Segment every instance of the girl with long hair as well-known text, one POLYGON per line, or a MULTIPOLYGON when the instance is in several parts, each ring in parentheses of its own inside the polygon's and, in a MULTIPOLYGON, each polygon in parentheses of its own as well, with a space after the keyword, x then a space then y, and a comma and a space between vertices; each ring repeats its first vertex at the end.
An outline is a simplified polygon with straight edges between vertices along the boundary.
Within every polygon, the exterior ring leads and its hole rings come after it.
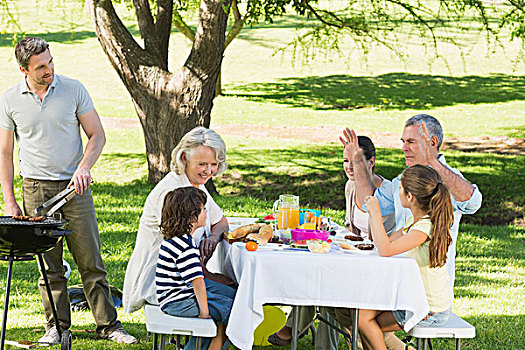
MULTIPOLYGON (((405 170, 402 175, 399 193, 402 206, 411 210, 412 215, 403 228, 388 236, 383 225, 378 199, 369 195, 364 201, 370 217, 373 240, 381 256, 391 256, 403 253, 407 256, 414 258, 418 264, 427 296, 430 312, 418 325, 425 326, 438 326, 445 323, 448 319, 453 299, 453 295, 445 265, 448 248, 452 241, 449 230, 453 220, 453 210, 450 192, 438 173, 430 167, 419 165, 415 165, 405 170)), ((411 316, 404 310, 389 311, 373 310, 359 310, 359 332, 365 348, 370 349, 386 349, 383 337, 383 332, 397 331, 403 329, 404 324, 411 316)))

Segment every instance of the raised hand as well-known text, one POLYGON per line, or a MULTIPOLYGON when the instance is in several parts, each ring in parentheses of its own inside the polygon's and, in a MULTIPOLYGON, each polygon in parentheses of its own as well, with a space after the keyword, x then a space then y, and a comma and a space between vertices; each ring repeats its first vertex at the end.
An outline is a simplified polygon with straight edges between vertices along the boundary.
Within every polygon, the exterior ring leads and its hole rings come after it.
POLYGON ((421 140, 419 143, 419 148, 422 155, 424 159, 427 164, 431 164, 432 161, 437 160, 437 153, 434 149, 432 145, 432 139, 429 134, 428 130, 424 122, 420 124, 420 129, 421 140))
POLYGON ((343 131, 344 138, 340 136, 339 138, 345 147, 344 152, 349 158, 352 161, 358 160, 362 158, 362 150, 359 146, 358 139, 354 130, 353 129, 345 128, 343 131))

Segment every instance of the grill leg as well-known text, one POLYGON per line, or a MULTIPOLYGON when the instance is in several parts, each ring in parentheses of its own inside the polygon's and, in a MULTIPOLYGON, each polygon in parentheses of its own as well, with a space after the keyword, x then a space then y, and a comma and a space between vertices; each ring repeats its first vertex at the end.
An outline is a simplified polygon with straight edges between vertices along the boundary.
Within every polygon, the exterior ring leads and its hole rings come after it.
POLYGON ((40 268, 45 284, 49 300, 53 315, 56 328, 58 332, 59 337, 60 339, 62 335, 62 331, 59 322, 58 314, 57 313, 52 294, 47 275, 45 271, 45 267, 43 259, 41 254, 37 254, 38 260, 38 264, 40 268))
POLYGON ((9 301, 9 297, 12 275, 12 270, 14 258, 12 255, 9 258, 8 272, 7 276, 6 287, 6 292, 5 299, 3 316, 0 343, 0 350, 4 350, 5 337, 7 322, 8 309, 9 301))

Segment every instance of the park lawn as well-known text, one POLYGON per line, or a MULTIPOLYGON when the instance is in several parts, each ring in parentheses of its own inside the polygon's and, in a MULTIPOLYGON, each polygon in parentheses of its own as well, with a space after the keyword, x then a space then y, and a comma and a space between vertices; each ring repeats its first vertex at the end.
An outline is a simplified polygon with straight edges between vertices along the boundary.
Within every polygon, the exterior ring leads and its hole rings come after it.
MULTIPOLYGON (((504 52, 497 47, 494 55, 487 55, 487 47, 477 39, 458 33, 469 52, 463 61, 456 47, 447 46, 443 52, 447 62, 429 59, 415 40, 406 47, 406 62, 380 48, 372 47, 366 59, 346 44, 350 50, 343 56, 331 55, 293 61, 291 52, 274 54, 293 37, 297 18, 288 16, 276 20, 274 25, 246 27, 226 51, 222 69, 225 96, 215 99, 211 125, 239 124, 319 127, 323 125, 349 126, 362 131, 398 133, 407 117, 427 111, 442 120, 447 136, 463 137, 500 135, 525 138, 524 63, 511 60, 520 45, 516 42, 503 43, 504 52)), ((524 189, 521 180, 525 171, 525 157, 475 153, 446 152, 448 163, 462 171, 468 179, 479 185, 484 197, 483 206, 476 215, 464 217, 458 244, 455 312, 477 327, 477 338, 463 342, 466 349, 525 349, 525 268, 524 189)), ((341 147, 334 144, 312 144, 307 141, 226 137, 230 168, 216 183, 221 195, 215 198, 228 216, 259 216, 268 213, 278 194, 287 192, 300 195, 302 207, 320 208, 339 222, 343 221, 343 188, 345 180, 341 165, 341 147)), ((38 35, 51 42, 57 73, 80 79, 90 92, 101 116, 137 118, 129 96, 101 49, 86 11, 75 2, 62 0, 58 2, 23 0, 16 2, 21 29, 27 34, 38 35), (54 11, 64 4, 70 8, 66 11, 54 11)), ((109 129, 106 149, 92 172, 95 180, 93 187, 102 240, 102 251, 111 285, 122 287, 127 262, 132 252, 141 211, 146 197, 153 186, 147 183, 147 166, 141 130, 109 129)), ((43 313, 36 285, 38 273, 34 262, 15 263, 8 339, 38 339, 42 333, 43 313)), ((123 346, 100 340, 90 333, 75 333, 74 349, 149 349, 141 312, 128 315, 118 311, 127 330, 141 339, 140 345, 123 346)), ((0 34, 0 60, 4 68, 0 88, 1 92, 18 82, 20 77, 13 55, 11 38, 12 28, 4 27, 0 34)), ((379 149, 377 171, 389 179, 404 169, 403 156, 398 149, 379 149)), ((179 34, 173 34, 171 44, 170 67, 174 70, 184 62, 190 46, 179 34)), ((73 313, 74 330, 94 329, 92 318, 88 312, 73 313)), ((138 39, 138 32, 128 13, 123 20, 138 39)), ((299 343, 300 349, 312 348, 307 337, 299 343)), ((71 284, 80 283, 78 272, 72 271, 71 284)), ((0 274, 6 275, 6 263, 0 263, 0 274)), ((16 179, 17 198, 21 198, 20 182, 16 179)), ((453 348, 439 341, 436 348, 453 348)), ((70 253, 64 256, 72 264, 70 253)))
MULTIPOLYGON (((228 216, 259 216, 269 213, 273 202, 280 193, 293 193, 300 196, 302 206, 321 209, 341 224, 344 217, 344 198, 343 191, 345 180, 341 164, 341 146, 333 144, 309 144, 299 141, 284 141, 277 146, 268 140, 256 139, 247 144, 243 138, 227 138, 229 169, 215 181, 220 193, 215 199, 228 216)), ((525 292, 525 228, 518 225, 489 226, 477 224, 462 224, 459 235, 454 311, 477 327, 476 339, 463 341, 465 349, 486 349, 525 348, 525 300, 522 296, 525 292)), ((125 129, 109 129, 108 134, 108 146, 93 170, 96 181, 93 188, 102 241, 102 251, 111 284, 122 288, 127 262, 132 252, 143 204, 153 186, 147 182, 145 158, 143 144, 131 142, 140 131, 125 129)), ((497 200, 489 195, 492 191, 523 210, 524 189, 520 186, 510 187, 525 169, 524 156, 506 156, 472 153, 446 152, 448 163, 462 170, 471 181, 480 185, 485 198, 483 209, 471 218, 482 223, 489 214, 483 211, 487 205, 497 207, 497 200)), ((34 262, 15 263, 9 324, 8 339, 39 339, 44 318, 36 284, 38 273, 34 262)), ((142 311, 129 315, 119 310, 119 317, 129 331, 141 339, 141 344, 124 346, 97 339, 93 333, 74 332, 74 349, 149 349, 152 343, 145 341, 145 329, 142 311)), ((377 172, 392 178, 404 168, 401 153, 397 150, 380 148, 378 152, 377 172)), ((90 312, 74 312, 73 321, 75 330, 94 329, 90 312)), ((69 284, 81 283, 70 254, 66 251, 65 258, 74 268, 69 284)), ((452 342, 437 341, 436 349, 452 348, 452 342)), ((299 342, 300 349, 310 349, 308 336, 299 342)), ((5 262, 0 264, 0 274, 5 275, 7 267, 5 262)))
MULTIPOLYGON (((301 54, 294 60, 292 51, 275 52, 287 44, 296 34, 295 27, 300 21, 295 15, 276 18, 274 23, 246 27, 225 51, 222 70, 224 96, 215 99, 211 125, 244 123, 254 125, 307 126, 336 125, 341 127, 349 125, 358 130, 380 132, 399 132, 403 121, 413 114, 429 111, 441 120, 449 137, 495 136, 525 137, 525 105, 524 78, 525 62, 515 60, 520 43, 502 38, 502 47, 496 47, 491 55, 481 38, 468 33, 458 33, 456 39, 466 53, 462 58, 459 48, 442 43, 443 57, 448 61, 427 57, 418 40, 407 35, 403 60, 382 48, 372 46, 367 56, 358 53, 350 41, 342 42, 343 54, 319 54, 306 60, 301 54)), ((100 115, 110 117, 137 118, 129 95, 101 49, 87 13, 81 2, 21 0, 16 3, 20 29, 28 34, 41 36, 50 42, 57 73, 78 79, 88 88, 100 115), (54 10, 60 9, 67 4, 68 11, 54 10)), ((13 57, 12 27, 4 26, 0 34, 0 61, 4 69, 0 87, 1 92, 18 82, 21 77, 13 57)), ((170 69, 174 71, 184 63, 190 48, 190 43, 175 31, 171 39, 170 69)), ((124 22, 140 42, 139 34, 131 13, 119 6, 124 22)))

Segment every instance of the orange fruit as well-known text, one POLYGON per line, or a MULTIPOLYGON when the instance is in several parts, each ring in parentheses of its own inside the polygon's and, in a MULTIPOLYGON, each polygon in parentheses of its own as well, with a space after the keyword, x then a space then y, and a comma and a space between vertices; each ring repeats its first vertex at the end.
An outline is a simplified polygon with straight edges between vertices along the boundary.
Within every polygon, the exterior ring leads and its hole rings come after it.
POLYGON ((311 219, 316 216, 314 216, 314 213, 310 212, 308 212, 306 218, 306 222, 312 222, 312 220, 311 219))
POLYGON ((246 249, 249 251, 256 251, 258 247, 257 243, 253 242, 254 241, 250 241, 246 243, 246 249))

